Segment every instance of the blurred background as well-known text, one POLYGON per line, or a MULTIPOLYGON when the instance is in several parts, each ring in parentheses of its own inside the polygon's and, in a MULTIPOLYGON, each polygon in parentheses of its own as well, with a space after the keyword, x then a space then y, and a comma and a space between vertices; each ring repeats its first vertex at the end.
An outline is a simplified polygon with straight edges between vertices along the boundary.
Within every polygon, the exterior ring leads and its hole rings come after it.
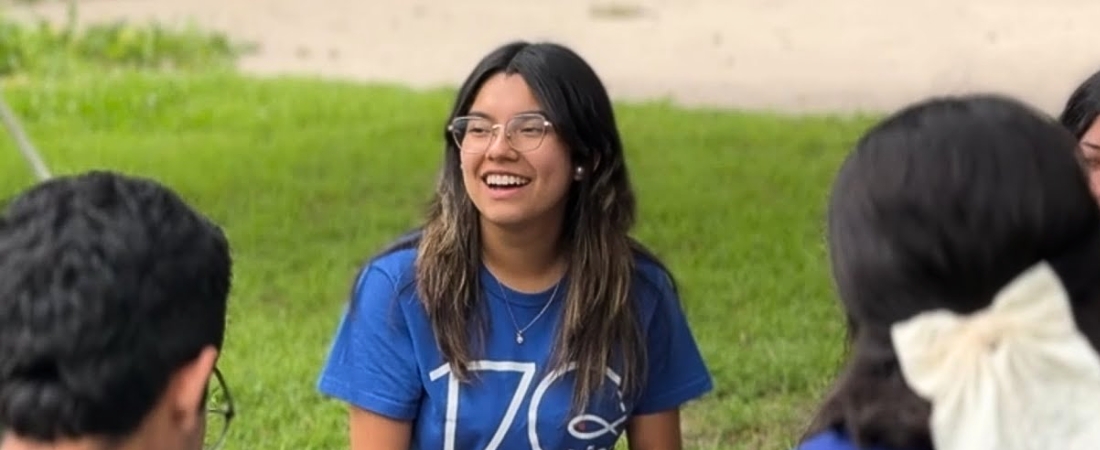
MULTIPOLYGON (((462 0, 81 0, 79 21, 87 23, 121 19, 181 24, 190 22, 256 44, 258 50, 239 60, 244 71, 260 74, 304 74, 364 81, 385 81, 420 87, 456 84, 486 49, 510 38, 549 39, 569 44, 591 60, 616 96, 635 99, 670 98, 686 104, 800 111, 879 110, 894 108, 913 97, 946 92, 997 90, 1016 94, 1048 110, 1058 109, 1074 83, 1100 67, 1096 18, 1100 16, 1100 2, 1085 0, 918 0, 558 0, 552 1, 462 0)), ((66 2, 47 0, 17 2, 10 10, 15 17, 42 16, 58 23, 66 19, 66 2)))

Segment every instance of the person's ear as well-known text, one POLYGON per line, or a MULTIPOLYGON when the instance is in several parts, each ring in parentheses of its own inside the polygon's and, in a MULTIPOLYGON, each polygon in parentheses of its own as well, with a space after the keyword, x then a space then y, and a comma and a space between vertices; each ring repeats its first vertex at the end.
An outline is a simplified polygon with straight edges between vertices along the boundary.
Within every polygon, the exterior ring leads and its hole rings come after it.
POLYGON ((182 429, 189 431, 201 426, 201 420, 204 416, 204 403, 208 385, 213 375, 213 370, 219 351, 212 346, 207 346, 200 352, 198 356, 178 369, 171 379, 167 393, 172 416, 182 429))

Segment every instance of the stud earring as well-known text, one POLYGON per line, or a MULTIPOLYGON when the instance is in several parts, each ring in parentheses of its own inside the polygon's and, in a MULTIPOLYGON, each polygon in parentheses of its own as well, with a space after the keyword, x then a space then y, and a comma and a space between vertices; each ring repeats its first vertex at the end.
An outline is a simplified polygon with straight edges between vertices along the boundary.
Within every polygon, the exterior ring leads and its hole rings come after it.
POLYGON ((575 174, 574 176, 575 180, 581 180, 584 176, 584 168, 581 166, 577 166, 575 169, 575 174))

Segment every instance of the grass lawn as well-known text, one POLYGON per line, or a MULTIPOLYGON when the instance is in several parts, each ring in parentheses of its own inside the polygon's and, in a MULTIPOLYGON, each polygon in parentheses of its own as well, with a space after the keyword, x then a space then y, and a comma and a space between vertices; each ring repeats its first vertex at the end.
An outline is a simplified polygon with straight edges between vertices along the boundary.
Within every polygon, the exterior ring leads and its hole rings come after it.
MULTIPOLYGON (((5 93, 56 173, 108 168, 162 179, 227 228, 237 261, 227 346, 221 365, 237 400, 239 414, 230 431, 228 449, 346 449, 345 407, 316 393, 315 382, 357 265, 388 240, 418 223, 440 162, 442 127, 452 99, 451 92, 416 93, 398 88, 291 79, 259 81, 230 75, 145 75, 131 74, 7 83, 5 93)), ((655 104, 618 106, 618 116, 642 213, 636 235, 664 257, 681 283, 687 312, 718 386, 712 395, 688 408, 684 420, 688 449, 788 449, 837 365, 843 328, 831 293, 822 248, 822 212, 827 189, 839 160, 869 123, 868 119, 798 118, 718 111, 688 111, 655 104)), ((30 173, 5 134, 0 141, 0 195, 6 197, 33 183, 30 173)))

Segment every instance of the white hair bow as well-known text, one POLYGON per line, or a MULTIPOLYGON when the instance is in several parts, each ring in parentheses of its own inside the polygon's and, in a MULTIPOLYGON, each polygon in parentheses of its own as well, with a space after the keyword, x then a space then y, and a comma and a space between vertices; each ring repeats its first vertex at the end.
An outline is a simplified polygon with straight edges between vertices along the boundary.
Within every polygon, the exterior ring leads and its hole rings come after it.
POLYGON ((1043 262, 1027 270, 999 292, 990 307, 965 317, 943 310, 922 313, 893 326, 891 332, 894 345, 905 380, 913 391, 932 404, 930 429, 936 450, 1100 450, 1100 357, 1076 327, 1068 296, 1058 276, 1048 264, 1043 262))

